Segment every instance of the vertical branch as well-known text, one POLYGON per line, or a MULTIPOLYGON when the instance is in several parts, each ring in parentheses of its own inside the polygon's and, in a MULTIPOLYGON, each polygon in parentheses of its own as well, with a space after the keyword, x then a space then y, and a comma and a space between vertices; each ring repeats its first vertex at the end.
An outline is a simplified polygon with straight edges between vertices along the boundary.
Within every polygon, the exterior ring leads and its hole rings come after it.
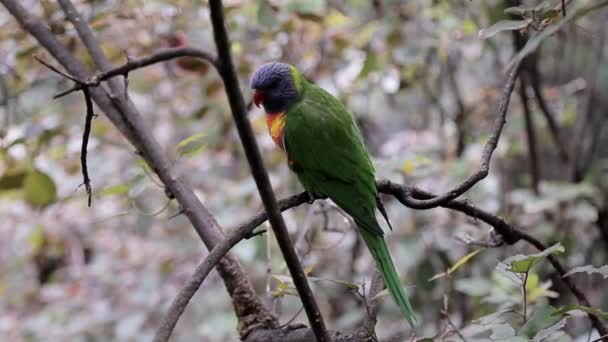
POLYGON ((83 87, 83 93, 85 98, 86 108, 86 112, 85 123, 83 133, 81 149, 81 165, 83 177, 83 184, 86 190, 88 197, 88 207, 91 207, 92 201, 92 193, 88 171, 87 162, 87 148, 90 134, 91 130, 92 121, 95 115, 93 111, 93 106, 88 87, 83 87))
MULTIPOLYGON (((128 139, 157 174, 167 189, 177 200, 199 236, 210 250, 224 239, 224 234, 214 217, 196 196, 187 182, 177 175, 166 155, 137 110, 130 101, 115 101, 117 97, 111 97, 102 86, 89 88, 91 97, 122 134, 128 139)), ((278 319, 265 309, 240 263, 230 253, 219 261, 217 269, 232 299, 239 325, 238 330, 243 337, 253 329, 261 327, 274 327, 278 325, 278 319)), ((54 36, 46 24, 30 14, 18 0, 0 0, 0 1, 25 30, 30 34, 72 75, 82 82, 92 75, 83 63, 79 60, 62 44, 54 36)))
POLYGON ((465 108, 458 84, 456 78, 456 74, 457 70, 455 58, 454 56, 448 56, 447 65, 447 76, 449 89, 451 90, 456 106, 456 113, 454 117, 457 130, 457 141, 456 156, 460 157, 464 151, 465 147, 466 129, 466 115, 465 108))
POLYGON ((539 185, 540 177, 539 172, 538 157, 536 136, 533 118, 531 112, 527 95, 527 77, 521 77, 520 80, 519 94, 524 114, 525 122, 526 136, 528 148, 529 162, 529 167, 533 190, 538 196, 539 192, 539 185))
POLYGON ((572 147, 571 145, 572 166, 571 177, 574 182, 579 182, 583 180, 591 164, 599 138, 606 120, 602 117, 602 113, 597 114, 596 112, 601 110, 599 104, 597 81, 598 77, 598 68, 604 60, 604 54, 606 38, 606 28, 608 25, 605 20, 601 26, 599 41, 596 50, 595 63, 589 70, 586 106, 580 120, 577 117, 572 147))
POLYGON ((546 120, 560 158, 563 162, 567 162, 569 158, 566 147, 565 141, 563 138, 556 120, 547 103, 542 92, 541 80, 537 62, 538 58, 538 54, 534 54, 531 58, 530 66, 528 70, 528 74, 531 86, 538 106, 546 120))
POLYGON ((217 48, 219 72, 223 80, 233 116, 253 176, 278 243, 304 307, 311 326, 318 341, 322 342, 330 341, 330 337, 326 329, 325 324, 292 244, 284 221, 279 210, 273 190, 262 160, 251 126, 246 116, 246 108, 232 60, 230 43, 224 22, 223 6, 220 0, 210 0, 210 13, 215 43, 217 48))

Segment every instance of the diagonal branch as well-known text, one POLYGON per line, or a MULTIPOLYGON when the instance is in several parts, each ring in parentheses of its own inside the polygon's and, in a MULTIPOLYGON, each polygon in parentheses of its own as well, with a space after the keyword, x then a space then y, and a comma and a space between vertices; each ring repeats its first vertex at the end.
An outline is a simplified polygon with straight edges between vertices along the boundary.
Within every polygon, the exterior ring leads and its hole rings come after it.
POLYGON ((480 165, 476 172, 463 182, 455 187, 451 190, 443 194, 428 199, 422 200, 411 198, 409 202, 411 208, 418 209, 429 209, 441 206, 458 197, 471 188, 488 175, 492 155, 498 144, 499 139, 506 121, 506 116, 511 94, 513 91, 515 83, 519 70, 519 62, 511 70, 506 82, 503 87, 502 93, 497 111, 493 129, 491 134, 483 150, 480 165))
MULTIPOLYGON (((267 220, 266 212, 260 212, 245 223, 240 225, 231 232, 228 237, 214 247, 209 254, 198 266, 195 270, 191 278, 179 293, 164 316, 158 329, 154 341, 161 342, 168 341, 182 313, 183 313, 189 302, 201 285, 209 273, 226 253, 239 242, 251 235, 252 231, 267 220)), ((305 192, 301 194, 289 197, 278 202, 278 205, 281 211, 297 206, 307 201, 309 197, 305 192)))
POLYGON ((218 70, 223 80, 233 116, 251 171, 264 205, 281 251, 307 315, 308 319, 318 341, 322 342, 331 341, 321 314, 289 236, 288 230, 282 217, 267 173, 250 123, 248 120, 246 108, 232 60, 230 43, 224 22, 223 6, 220 0, 213 0, 209 1, 210 9, 210 14, 218 56, 218 70))

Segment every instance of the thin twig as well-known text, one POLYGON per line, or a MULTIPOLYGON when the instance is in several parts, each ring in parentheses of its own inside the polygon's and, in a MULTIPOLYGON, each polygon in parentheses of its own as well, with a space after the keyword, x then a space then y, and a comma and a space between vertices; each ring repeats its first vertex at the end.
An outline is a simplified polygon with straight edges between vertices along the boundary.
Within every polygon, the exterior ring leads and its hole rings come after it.
MULTIPOLYGON (((217 64, 215 57, 206 51, 191 47, 181 47, 177 48, 170 48, 160 49, 148 56, 137 59, 130 59, 124 64, 118 67, 113 68, 105 72, 97 73, 82 83, 88 86, 99 86, 102 81, 105 81, 117 76, 125 76, 132 71, 158 63, 182 57, 191 57, 203 59, 213 65, 217 64)), ((81 89, 82 85, 77 84, 54 95, 54 98, 59 98, 81 89)))
POLYGON ((306 312, 308 319, 318 341, 323 342, 331 340, 324 323, 321 313, 315 300, 292 243, 284 221, 282 217, 267 173, 262 160, 251 125, 247 117, 246 108, 232 60, 230 43, 224 22, 223 6, 221 0, 213 0, 209 1, 210 9, 210 14, 218 56, 218 70, 223 80, 233 116, 251 171, 264 205, 265 209, 268 213, 270 223, 301 300, 306 312))
POLYGON ((95 115, 93 109, 93 105, 88 87, 83 87, 83 93, 85 98, 86 108, 86 114, 85 123, 83 131, 81 150, 81 163, 83 178, 83 183, 88 196, 88 207, 91 207, 92 201, 92 193, 88 171, 87 162, 87 148, 92 125, 92 121, 95 115))
POLYGON ((524 325, 527 321, 527 290, 526 288, 529 275, 529 271, 526 271, 524 275, 522 283, 523 306, 523 323, 524 325))

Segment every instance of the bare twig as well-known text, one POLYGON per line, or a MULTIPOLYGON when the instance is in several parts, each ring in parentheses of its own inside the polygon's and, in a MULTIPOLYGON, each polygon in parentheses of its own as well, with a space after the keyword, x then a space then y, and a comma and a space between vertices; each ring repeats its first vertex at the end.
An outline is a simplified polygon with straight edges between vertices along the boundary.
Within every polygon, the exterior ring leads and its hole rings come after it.
POLYGON ((330 341, 330 337, 327 331, 320 311, 318 307, 299 261, 280 211, 259 151, 251 125, 247 118, 245 103, 240 88, 232 60, 230 44, 224 21, 223 7, 220 0, 213 0, 209 2, 212 27, 218 55, 218 70, 223 80, 235 123, 250 166, 251 171, 269 218, 269 222, 275 234, 278 243, 308 317, 311 327, 315 333, 317 340, 321 342, 330 341))
POLYGON ((373 298, 384 289, 384 283, 381 274, 377 271, 375 271, 372 279, 368 296, 364 296, 365 303, 367 311, 367 316, 361 327, 355 332, 355 336, 358 336, 362 338, 369 336, 373 341, 377 341, 375 332, 375 328, 377 321, 378 305, 379 301, 373 298))
POLYGON ((93 109, 93 105, 88 87, 83 87, 83 93, 85 98, 86 108, 86 112, 85 123, 83 131, 81 150, 81 163, 83 178, 83 184, 86 190, 88 197, 88 207, 91 207, 92 201, 92 193, 88 171, 87 162, 87 148, 92 125, 92 121, 95 115, 93 109))
MULTIPOLYGON (((193 47, 180 47, 178 48, 170 48, 160 49, 148 56, 137 59, 131 59, 121 66, 113 68, 104 72, 98 73, 83 81, 83 84, 89 86, 97 86, 103 81, 105 81, 117 76, 126 76, 129 72, 158 63, 182 57, 193 57, 202 59, 213 65, 216 65, 216 61, 214 56, 207 52, 193 47)), ((58 98, 79 90, 81 89, 82 85, 76 84, 74 86, 58 93, 54 95, 54 98, 58 98)))
MULTIPOLYGON (((92 192, 87 164, 87 148, 91 129, 92 121, 95 115, 93 110, 93 106, 88 86, 83 86, 81 89, 85 98, 86 110, 85 123, 83 133, 80 158, 83 177, 83 181, 82 185, 84 186, 87 193, 88 199, 87 201, 88 207, 91 207, 92 201, 92 192)), ((78 85, 82 85, 82 82, 78 79, 70 75, 35 55, 34 58, 39 62, 54 72, 73 81, 78 85)))

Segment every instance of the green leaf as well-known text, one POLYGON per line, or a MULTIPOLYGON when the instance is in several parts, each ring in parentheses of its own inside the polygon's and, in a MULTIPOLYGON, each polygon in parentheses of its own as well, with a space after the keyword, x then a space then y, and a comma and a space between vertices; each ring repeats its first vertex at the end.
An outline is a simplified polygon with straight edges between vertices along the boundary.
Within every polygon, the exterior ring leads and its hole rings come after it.
POLYGON ((526 8, 525 8, 521 6, 515 6, 513 7, 509 7, 504 10, 505 15, 506 14, 510 14, 523 16, 526 12, 526 8))
POLYGON ((129 184, 117 184, 119 185, 115 185, 107 187, 100 191, 99 194, 101 196, 115 195, 126 194, 128 193, 131 187, 129 184))
POLYGON ((505 261, 509 266, 508 271, 516 273, 526 273, 530 271, 541 259, 549 255, 562 253, 565 251, 560 242, 554 245, 539 253, 534 254, 530 255, 523 255, 519 254, 509 258, 505 261))
POLYGON ((57 193, 56 185, 50 176, 38 170, 31 170, 24 179, 23 188, 25 195, 25 200, 30 204, 34 206, 46 206, 56 201, 57 193))
POLYGON ((504 323, 506 324, 496 324, 491 326, 492 333, 491 334, 490 338, 492 341, 497 340, 502 340, 516 336, 515 335, 515 329, 508 324, 504 323))
POLYGON ((206 135, 205 133, 199 133, 191 136, 179 142, 177 146, 177 152, 180 156, 184 156, 191 157, 195 155, 201 151, 207 146, 207 142, 205 141, 206 135))
POLYGON ((608 313, 596 308, 584 306, 576 304, 570 304, 561 308, 554 313, 554 315, 568 315, 568 312, 575 310, 579 310, 592 314, 601 318, 605 320, 608 320, 608 313))
POLYGON ((486 39, 491 37, 502 31, 518 30, 527 27, 531 23, 531 19, 526 19, 522 20, 502 20, 487 28, 485 28, 479 31, 478 35, 480 39, 486 39))
POLYGON ((22 168, 12 168, 6 170, 4 174, 0 178, 0 191, 4 190, 8 190, 21 189, 23 185, 26 175, 26 171, 22 168))
POLYGON ((290 11, 295 12, 299 14, 310 15, 322 15, 325 13, 327 5, 326 0, 292 0, 288 3, 287 7, 290 11))
POLYGON ((28 241, 32 249, 33 254, 37 253, 44 244, 45 240, 45 236, 44 229, 42 225, 37 225, 34 229, 28 236, 28 241))
POLYGON ((278 24, 277 14, 274 10, 270 5, 267 0, 260 0, 258 5, 257 18, 259 23, 263 26, 269 29, 272 28, 278 24))
POLYGON ((560 321, 565 317, 565 313, 561 313, 560 311, 555 308, 551 306, 543 306, 537 308, 529 319, 520 330, 520 334, 526 335, 531 338, 535 336, 538 332, 544 329, 552 326, 560 321))
POLYGON ((477 249, 470 253, 469 253, 461 258, 445 272, 442 272, 436 275, 429 279, 429 281, 432 281, 452 274, 456 271, 462 266, 466 264, 472 258, 481 251, 484 249, 477 249))
POLYGON ((601 274, 604 279, 608 279, 608 265, 605 265, 599 268, 596 267, 592 265, 584 265, 586 266, 582 266, 576 267, 569 271, 563 276, 564 278, 576 273, 580 273, 584 272, 588 274, 588 275, 597 274, 601 274))

